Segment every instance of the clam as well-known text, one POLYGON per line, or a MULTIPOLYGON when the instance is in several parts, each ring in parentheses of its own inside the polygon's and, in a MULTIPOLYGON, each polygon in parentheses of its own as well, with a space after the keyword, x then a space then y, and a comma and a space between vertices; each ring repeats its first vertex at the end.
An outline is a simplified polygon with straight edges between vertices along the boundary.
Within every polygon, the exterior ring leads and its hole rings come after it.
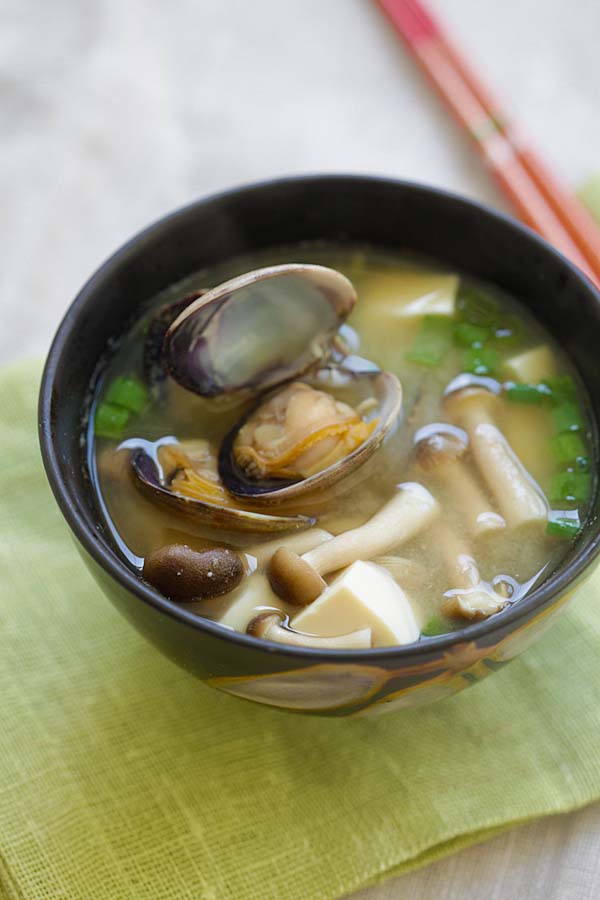
POLYGON ((209 290, 186 307, 169 327, 164 339, 163 358, 168 372, 182 386, 195 393, 208 397, 245 391, 258 393, 295 378, 327 361, 334 337, 356 302, 356 293, 350 281, 337 271, 325 267, 305 264, 287 264, 256 270, 237 277, 209 290))
MULTIPOLYGON (((292 501, 337 482, 366 461, 376 451, 395 424, 401 408, 402 392, 398 379, 357 355, 358 343, 355 333, 344 324, 357 299, 351 281, 333 269, 309 264, 286 264, 245 273, 165 311, 156 320, 155 334, 164 333, 160 365, 178 384, 213 403, 228 397, 235 403, 245 404, 244 413, 223 440, 218 453, 218 472, 212 456, 209 465, 195 453, 167 463, 138 450, 131 461, 139 482, 159 497, 183 510, 197 512, 216 526, 261 531, 302 528, 314 521, 304 516, 267 516, 256 508, 292 501)), ((180 444, 177 451, 161 448, 159 455, 187 452, 180 444)))
POLYGON ((311 491, 333 484, 367 461, 396 423, 403 399, 399 380, 353 353, 358 349, 356 341, 347 341, 344 331, 354 334, 344 323, 357 299, 352 284, 342 273, 320 266, 292 263, 246 273, 210 290, 187 305, 167 329, 163 346, 163 361, 167 371, 182 386, 204 397, 230 396, 256 400, 252 409, 244 414, 223 441, 219 453, 219 476, 229 494, 263 506, 297 499, 311 491))
POLYGON ((268 395, 253 410, 234 426, 222 442, 219 454, 219 472, 222 482, 230 493, 239 498, 251 498, 255 504, 269 505, 291 500, 334 484, 364 463, 379 447, 396 422, 401 408, 402 392, 398 379, 391 373, 369 372, 356 375, 349 389, 359 401, 351 405, 305 382, 294 382, 268 395))
POLYGON ((154 499, 181 512, 196 516, 210 526, 231 531, 246 531, 254 533, 267 533, 299 530, 310 527, 316 520, 302 515, 287 516, 271 515, 245 508, 225 490, 218 476, 215 457, 208 441, 201 440, 178 443, 168 438, 154 443, 134 440, 124 442, 123 447, 132 450, 131 465, 137 485, 154 499))

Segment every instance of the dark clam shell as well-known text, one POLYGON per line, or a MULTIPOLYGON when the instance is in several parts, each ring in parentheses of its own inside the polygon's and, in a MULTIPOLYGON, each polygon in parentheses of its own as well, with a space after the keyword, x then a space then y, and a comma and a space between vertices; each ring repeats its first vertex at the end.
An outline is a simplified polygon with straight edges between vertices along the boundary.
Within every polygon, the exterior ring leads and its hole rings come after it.
POLYGON ((334 337, 356 302, 356 294, 350 281, 337 271, 325 267, 305 264, 287 264, 252 271, 211 289, 188 306, 168 328, 164 341, 164 363, 170 375, 186 389, 207 397, 244 391, 262 392, 298 376, 323 363, 329 355, 334 337))
POLYGON ((202 520, 211 527, 231 531, 241 531, 255 533, 268 533, 301 530, 314 525, 316 520, 306 516, 279 516, 239 509, 222 507, 182 495, 170 490, 163 482, 160 469, 155 460, 145 449, 139 447, 132 452, 130 462, 137 485, 154 499, 174 509, 178 512, 194 516, 202 520))
POLYGON ((151 385, 163 380, 167 375, 163 359, 163 345, 165 336, 170 326, 181 313, 193 302, 206 293, 205 289, 188 294, 179 300, 162 307, 150 321, 144 342, 143 355, 143 371, 147 382, 151 385))

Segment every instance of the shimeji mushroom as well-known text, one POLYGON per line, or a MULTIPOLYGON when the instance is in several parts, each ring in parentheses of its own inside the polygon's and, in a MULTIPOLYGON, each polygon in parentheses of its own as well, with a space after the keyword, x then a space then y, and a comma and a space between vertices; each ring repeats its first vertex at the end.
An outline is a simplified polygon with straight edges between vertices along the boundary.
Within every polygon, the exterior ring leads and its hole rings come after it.
POLYGON ((302 554, 333 538, 331 533, 322 528, 314 527, 304 531, 245 547, 243 553, 256 559, 256 565, 261 566, 267 564, 275 552, 281 547, 285 547, 297 554, 302 554))
POLYGON ((508 601, 491 589, 471 588, 462 590, 457 589, 448 593, 446 602, 442 605, 442 612, 449 617, 460 617, 475 620, 486 618, 499 612, 506 606, 508 601))
POLYGON ((451 588, 446 594, 447 599, 442 607, 442 612, 451 617, 461 617, 469 619, 478 619, 485 618, 498 612, 506 606, 508 600, 482 581, 475 561, 463 540, 445 523, 439 522, 435 532, 436 543, 443 557, 448 578, 451 588))
POLYGON ((416 483, 406 483, 399 486, 398 492, 373 516, 363 525, 340 534, 300 556, 283 547, 276 551, 270 562, 268 574, 272 588, 281 598, 295 605, 304 606, 317 598, 327 586, 322 576, 350 565, 358 560, 367 560, 385 553, 417 534, 431 522, 439 510, 437 502, 427 489, 416 483))
POLYGON ((212 548, 198 553, 185 544, 172 544, 161 547, 147 556, 144 562, 142 575, 145 579, 170 599, 179 602, 191 602, 195 600, 220 596, 233 590, 240 582, 244 575, 244 568, 238 555, 227 548, 212 548))
POLYGON ((282 616, 274 612, 266 612, 256 617, 248 624, 247 633, 257 637, 293 646, 300 646, 318 649, 365 649, 371 647, 371 629, 367 627, 356 630, 347 634, 332 636, 322 636, 298 632, 284 625, 282 616))
POLYGON ((528 525, 546 525, 548 513, 547 503, 540 489, 515 455, 505 438, 496 425, 493 418, 493 410, 498 401, 497 396, 485 387, 477 385, 456 389, 445 396, 444 411, 452 421, 467 432, 474 458, 481 473, 495 499, 508 526, 512 528, 528 525))
POLYGON ((464 516, 466 525, 473 536, 478 536, 504 528, 506 523, 503 518, 490 508, 490 504, 476 480, 463 459, 468 447, 468 437, 462 430, 445 424, 435 424, 424 428, 417 432, 415 439, 417 461, 421 469, 431 475, 438 483, 443 485, 455 504, 464 516))

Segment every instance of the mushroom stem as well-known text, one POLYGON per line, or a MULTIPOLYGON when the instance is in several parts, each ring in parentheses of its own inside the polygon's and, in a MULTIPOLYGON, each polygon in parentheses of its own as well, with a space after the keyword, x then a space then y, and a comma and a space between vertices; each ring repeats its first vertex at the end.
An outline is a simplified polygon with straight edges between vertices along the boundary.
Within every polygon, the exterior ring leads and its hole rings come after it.
POLYGON ((300 556, 283 547, 278 549, 270 561, 268 575, 273 590, 285 601, 298 605, 305 605, 316 599, 322 592, 326 585, 322 575, 341 569, 359 560, 367 560, 383 554, 412 537, 429 524, 439 510, 437 502, 427 489, 416 483, 404 483, 394 497, 385 504, 374 516, 361 526, 338 535, 300 556))
POLYGON ((323 543, 303 555, 302 559, 321 575, 326 574, 349 565, 359 559, 367 560, 386 553, 414 536, 431 522, 439 509, 437 502, 428 490, 419 484, 411 482, 400 485, 400 489, 383 507, 361 526, 336 536, 332 540, 323 543))
POLYGON ((494 422, 489 406, 497 399, 487 389, 470 387, 448 394, 445 403, 446 411, 455 422, 466 430, 477 466, 493 495, 508 526, 514 528, 529 525, 540 525, 547 522, 548 509, 546 501, 540 489, 518 459, 494 422))
POLYGON ((301 554, 313 549, 321 543, 332 539, 333 535, 324 529, 314 527, 303 532, 251 545, 242 550, 246 554, 255 557, 258 566, 263 566, 269 561, 278 548, 285 547, 297 554, 301 554))
POLYGON ((438 551, 442 557, 450 586, 454 589, 470 589, 478 586, 481 580, 478 568, 472 555, 466 543, 446 524, 438 523, 435 532, 435 540, 438 551))
POLYGON ((481 489, 464 463, 459 461, 449 464, 440 474, 455 503, 459 504, 465 513, 466 524, 471 534, 475 537, 498 532, 506 527, 506 523, 503 517, 491 509, 490 505, 481 489))
POLYGON ((282 618, 275 613, 263 613, 252 620, 247 627, 247 633, 257 637, 293 646, 301 646, 319 649, 365 649, 371 647, 371 629, 367 627, 345 634, 327 637, 298 632, 282 625, 282 618))
POLYGON ((421 469, 430 474, 445 490, 464 515, 466 525, 470 533, 476 537, 503 529, 506 524, 502 516, 491 509, 491 505, 474 476, 462 458, 468 449, 468 437, 462 430, 448 425, 436 424, 420 430, 415 437, 417 460, 421 469))

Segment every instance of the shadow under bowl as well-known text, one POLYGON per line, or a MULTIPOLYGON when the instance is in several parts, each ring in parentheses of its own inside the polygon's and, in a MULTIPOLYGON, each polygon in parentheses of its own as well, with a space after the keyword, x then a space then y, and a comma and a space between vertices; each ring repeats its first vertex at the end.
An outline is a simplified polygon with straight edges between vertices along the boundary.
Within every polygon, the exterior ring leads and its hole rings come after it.
MULTIPOLYGON (((85 468, 85 449, 81 444, 82 418, 90 386, 111 341, 123 334, 150 297, 195 271, 237 255, 289 243, 316 240, 362 242, 393 251, 418 253, 498 286, 524 303, 568 353, 587 390, 594 422, 600 421, 600 295, 583 275, 548 244, 514 220, 461 197, 416 184, 372 177, 327 175, 283 179, 244 187, 201 200, 158 221, 122 247, 94 274, 75 299, 58 330, 45 367, 39 403, 39 435, 46 472, 56 498, 87 565, 107 596, 138 630, 173 661, 211 685, 241 697, 287 709, 339 716, 410 706, 444 697, 487 675, 531 645, 540 636, 592 569, 600 544, 597 489, 588 522, 557 571, 521 601, 499 615, 452 633, 408 646, 349 651, 285 647, 228 630, 167 600, 129 568, 117 551, 103 524, 85 468)), ((598 458, 598 437, 595 423, 592 435, 594 459, 598 458)))

